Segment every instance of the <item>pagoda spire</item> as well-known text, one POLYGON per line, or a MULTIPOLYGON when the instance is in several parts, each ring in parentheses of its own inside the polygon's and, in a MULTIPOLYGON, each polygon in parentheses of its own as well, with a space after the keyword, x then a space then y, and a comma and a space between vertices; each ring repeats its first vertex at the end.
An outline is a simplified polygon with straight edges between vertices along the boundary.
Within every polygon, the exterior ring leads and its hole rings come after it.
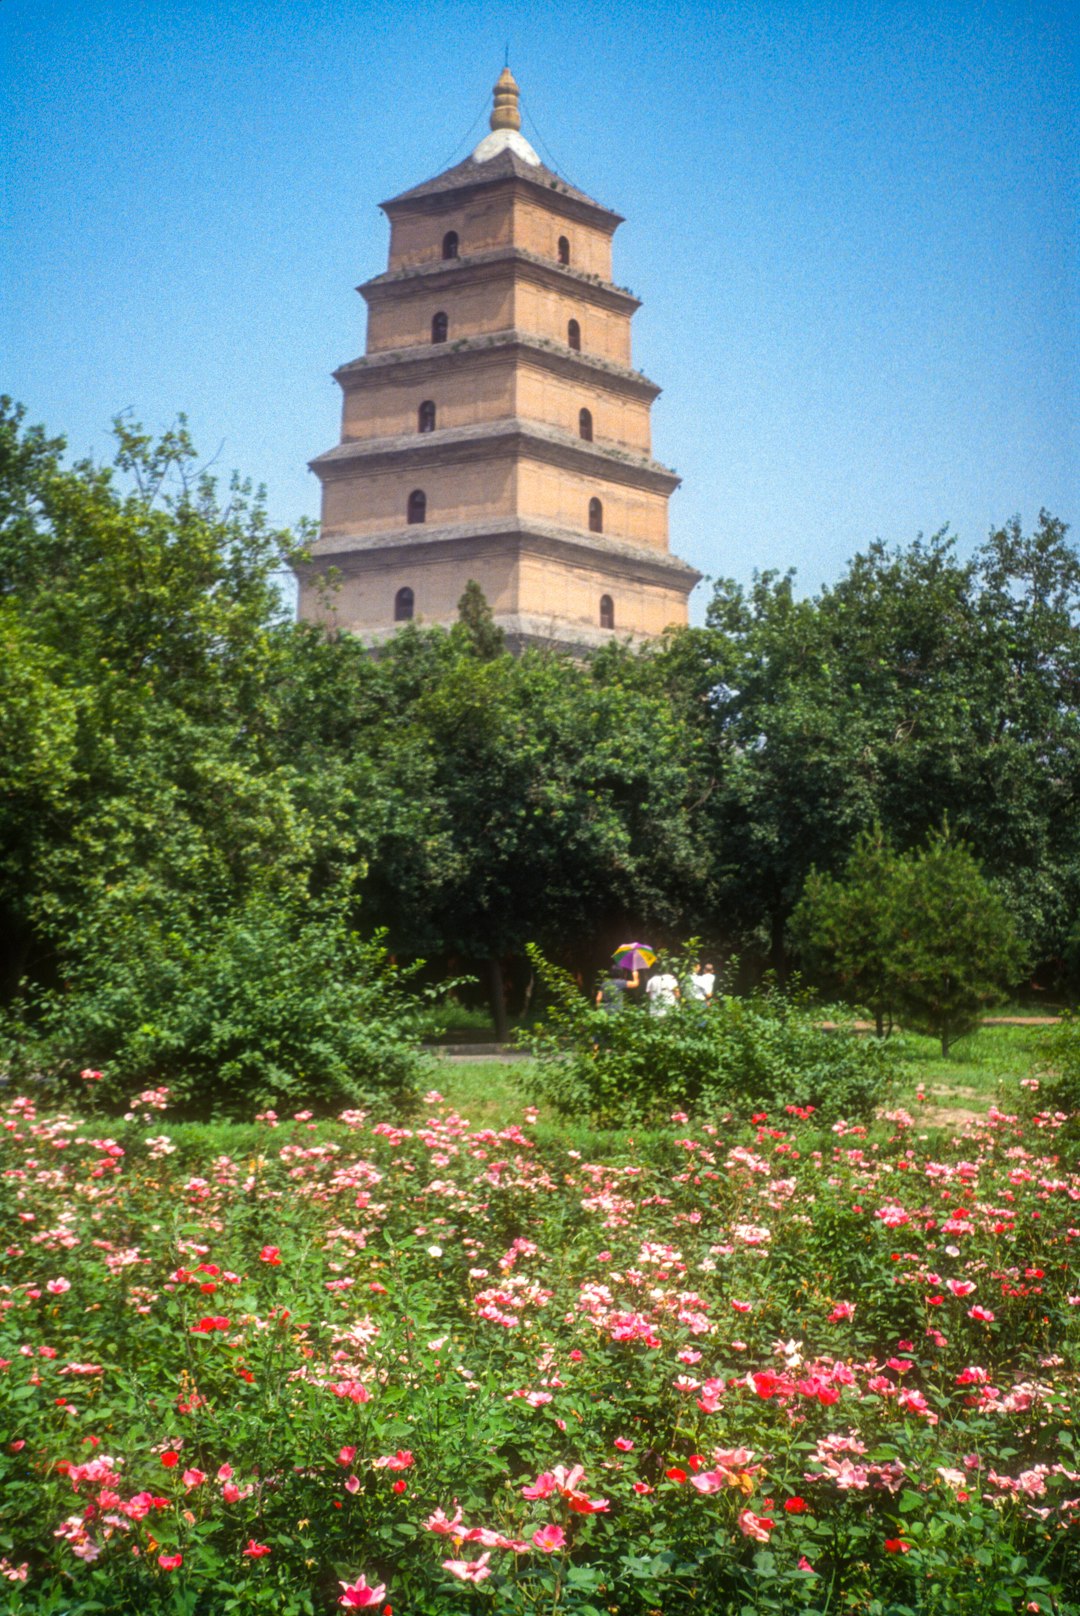
POLYGON ((505 65, 493 90, 493 108, 489 119, 491 131, 506 130, 520 131, 521 121, 519 106, 519 88, 508 66, 505 65))

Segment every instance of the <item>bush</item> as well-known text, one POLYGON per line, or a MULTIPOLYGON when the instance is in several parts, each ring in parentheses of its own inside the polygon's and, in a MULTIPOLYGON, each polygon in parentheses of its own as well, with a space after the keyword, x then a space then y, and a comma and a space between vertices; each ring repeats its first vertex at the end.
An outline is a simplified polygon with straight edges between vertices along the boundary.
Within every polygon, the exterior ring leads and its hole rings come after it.
POLYGON ((1028 1117, 1046 1114, 1068 1117, 1070 1134, 1080 1132, 1080 1019, 1066 1012, 1059 1025, 1046 1028, 1039 1040, 1041 1057, 1036 1076, 1021 1080, 1020 1113, 1028 1117))
POLYGON ((39 999, 34 1029, 7 1027, 9 1068, 32 1068, 64 1078, 88 1065, 104 1071, 97 1093, 106 1105, 124 1107, 134 1088, 165 1084, 182 1112, 209 1118, 251 1114, 253 1109, 282 1106, 368 1104, 377 1094, 406 1105, 430 1076, 429 1064, 416 1047, 423 1029, 425 1003, 407 990, 404 974, 390 960, 380 938, 364 942, 335 911, 309 915, 279 898, 258 897, 220 919, 205 919, 193 938, 142 924, 99 939, 97 948, 76 966, 64 990, 39 999))
POLYGON ((564 1115, 587 1115, 601 1125, 653 1121, 675 1108, 710 1113, 730 1110, 740 1114, 784 1106, 813 1107, 822 1121, 867 1119, 883 1098, 894 1071, 894 1056, 884 1042, 825 1024, 839 1014, 769 989, 745 998, 719 993, 708 1004, 685 997, 665 1017, 653 1016, 630 1003, 614 1015, 591 1007, 573 980, 530 947, 530 957, 551 1001, 545 1017, 527 1039, 539 1062, 537 1083, 541 1093, 564 1115))

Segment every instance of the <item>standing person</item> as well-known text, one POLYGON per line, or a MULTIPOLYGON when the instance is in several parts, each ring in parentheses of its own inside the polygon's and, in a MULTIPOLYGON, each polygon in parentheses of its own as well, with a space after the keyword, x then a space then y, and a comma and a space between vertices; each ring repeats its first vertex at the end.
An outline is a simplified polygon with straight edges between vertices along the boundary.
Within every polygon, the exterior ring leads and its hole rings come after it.
POLYGON ((715 973, 713 965, 708 962, 703 963, 699 961, 695 970, 690 976, 687 989, 688 997, 701 1002, 707 1002, 712 999, 715 986, 715 973))
POLYGON ((607 976, 601 983, 594 1000, 596 1008, 601 1009, 610 1014, 616 1014, 625 1004, 628 990, 637 989, 639 982, 638 971, 628 972, 619 967, 614 966, 609 969, 607 976))
POLYGON ((654 1016, 664 1016, 675 1006, 681 996, 677 980, 670 972, 664 970, 652 976, 646 985, 646 993, 649 1003, 649 1013, 654 1016))

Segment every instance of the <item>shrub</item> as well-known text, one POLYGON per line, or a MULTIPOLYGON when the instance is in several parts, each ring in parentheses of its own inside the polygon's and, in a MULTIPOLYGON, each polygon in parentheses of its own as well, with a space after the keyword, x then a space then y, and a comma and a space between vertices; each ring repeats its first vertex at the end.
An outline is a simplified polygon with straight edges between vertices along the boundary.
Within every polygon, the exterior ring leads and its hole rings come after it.
POLYGON ((685 997, 665 1016, 654 1016, 630 1004, 613 1015, 591 1007, 573 980, 530 947, 530 957, 551 1001, 545 1015, 528 1040, 539 1062, 536 1081, 541 1092, 563 1115, 586 1115, 602 1125, 651 1121, 676 1108, 701 1112, 734 1111, 741 1114, 786 1105, 813 1107, 823 1121, 867 1118, 884 1096, 894 1068, 892 1052, 880 1040, 862 1037, 844 1026, 827 1026, 834 1013, 771 989, 743 998, 718 993, 708 1004, 685 997))
POLYGON ((1080 1019, 1066 1012, 1059 1025, 1045 1029, 1040 1039, 1040 1060, 1036 1076, 1021 1080, 1020 1112, 1028 1117, 1042 1114, 1063 1115, 1068 1118, 1070 1133, 1080 1132, 1080 1019))
POLYGON ((39 1000, 36 1033, 24 1033, 7 1052, 15 1069, 31 1064, 62 1077, 88 1065, 104 1070, 98 1094, 106 1105, 123 1106, 134 1088, 165 1083, 181 1111, 202 1116, 250 1115, 253 1109, 301 1104, 325 1106, 368 1103, 378 1093, 401 1105, 411 1100, 429 1076, 428 1062, 416 1047, 423 1029, 424 1003, 407 989, 403 972, 389 959, 380 937, 365 942, 349 929, 341 913, 306 914, 279 898, 258 897, 220 919, 204 919, 194 938, 141 925, 98 940, 97 948, 76 966, 66 987, 39 1000))

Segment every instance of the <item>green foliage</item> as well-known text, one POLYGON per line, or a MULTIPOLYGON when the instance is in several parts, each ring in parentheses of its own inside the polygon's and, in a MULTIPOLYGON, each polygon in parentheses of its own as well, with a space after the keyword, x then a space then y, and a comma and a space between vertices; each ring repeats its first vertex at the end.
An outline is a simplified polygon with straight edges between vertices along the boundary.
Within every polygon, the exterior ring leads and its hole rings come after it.
POLYGON ((899 863, 878 825, 859 836, 840 879, 812 869, 789 924, 789 936, 806 976, 850 1004, 870 1008, 880 1037, 891 1024, 898 991, 893 957, 898 929, 899 863))
POLYGON ((315 914, 257 895, 220 918, 208 919, 187 936, 146 925, 109 934, 75 964, 65 988, 45 995, 35 1016, 36 1036, 24 1056, 62 1078, 87 1065, 101 1068, 105 1077, 96 1093, 104 1103, 122 1108, 134 1089, 163 1083, 187 1115, 238 1116, 266 1107, 365 1105, 378 1096, 407 1108, 431 1076, 431 1066, 415 1049, 425 1027, 424 1008, 377 938, 366 943, 349 930, 342 913, 315 914))
POLYGON ((1045 1029, 1040 1039, 1040 1059, 1035 1077, 1021 1084, 1021 1110, 1028 1116, 1040 1113, 1061 1114, 1069 1119, 1069 1132, 1074 1135, 1080 1131, 1080 1018, 1075 1014, 1065 1014, 1059 1024, 1045 1029))
POLYGON ((808 975, 853 1003, 871 1008, 880 1034, 897 1006, 911 1026, 940 1038, 943 1056, 955 1040, 976 1027, 983 1007, 999 999, 1023 967, 1023 951, 1003 899, 985 879, 970 849, 945 829, 931 833, 923 850, 910 854, 894 854, 878 828, 859 839, 840 879, 812 871, 791 920, 791 935, 808 975))
POLYGON ((930 835, 926 848, 900 863, 897 931, 892 961, 902 1013, 911 1024, 940 1038, 943 1056, 955 1039, 976 1027, 983 1007, 1001 998, 1005 987, 1023 968, 1023 951, 1012 920, 1001 897, 984 878, 970 848, 952 838, 947 829, 930 835))
POLYGON ((630 1003, 613 1014, 592 1006, 569 976, 554 966, 532 945, 528 954, 550 997, 549 1009, 527 1039, 539 1063, 535 1080, 539 1092, 564 1115, 586 1116, 603 1125, 631 1125, 658 1120, 674 1108, 709 1116, 731 1111, 739 1116, 791 1106, 813 1109, 821 1121, 867 1119, 886 1094, 895 1070, 887 1045, 861 1037, 844 1026, 824 1027, 830 1012, 770 989, 745 998, 718 993, 707 1004, 685 996, 662 1017, 630 1003))
POLYGON ((701 816, 722 911, 746 948, 766 954, 782 969, 784 928, 812 867, 834 874, 842 868, 858 836, 877 824, 900 851, 916 846, 948 815, 1004 896, 1033 959, 1059 958, 1080 903, 1080 819, 1074 809, 1080 783, 1080 562, 1063 523, 1044 511, 1030 536, 1010 521, 963 563, 946 532, 895 550, 877 542, 853 559, 840 581, 809 599, 796 599, 791 578, 765 573, 747 590, 728 580, 717 583, 705 628, 675 636, 651 665, 684 718, 705 740, 707 769, 714 782, 701 816))
POLYGON ((458 619, 461 632, 466 641, 469 651, 480 660, 491 660, 503 654, 506 648, 504 632, 496 624, 489 604, 480 585, 470 578, 458 603, 458 619))

